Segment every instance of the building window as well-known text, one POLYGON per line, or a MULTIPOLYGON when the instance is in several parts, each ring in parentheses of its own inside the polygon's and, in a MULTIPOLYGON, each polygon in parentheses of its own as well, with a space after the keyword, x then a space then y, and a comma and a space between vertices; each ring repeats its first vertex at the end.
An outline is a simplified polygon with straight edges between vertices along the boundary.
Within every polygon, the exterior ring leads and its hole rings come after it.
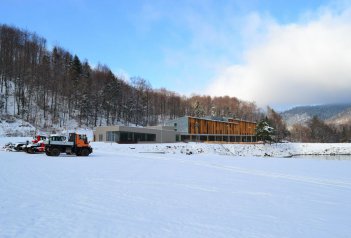
POLYGON ((176 135, 176 140, 178 143, 181 139, 180 140, 180 135, 176 135))
POLYGON ((109 131, 107 132, 106 133, 106 141, 111 142, 119 142, 120 138, 120 136, 119 132, 115 131, 109 131))
POLYGON ((112 140, 112 133, 113 132, 109 131, 107 132, 106 133, 106 141, 111 142, 112 140))
POLYGON ((99 139, 97 140, 102 141, 103 141, 103 134, 99 134, 99 139))
POLYGON ((146 134, 146 141, 156 141, 156 135, 154 134, 146 134))
POLYGON ((156 141, 156 134, 141 133, 127 132, 120 132, 120 138, 119 143, 129 143, 146 142, 152 142, 156 141))

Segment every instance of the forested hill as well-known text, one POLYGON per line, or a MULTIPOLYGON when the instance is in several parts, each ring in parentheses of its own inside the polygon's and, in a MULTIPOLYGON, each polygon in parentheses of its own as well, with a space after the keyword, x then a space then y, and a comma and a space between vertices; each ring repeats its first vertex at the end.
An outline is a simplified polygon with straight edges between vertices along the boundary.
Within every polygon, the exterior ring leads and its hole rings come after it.
MULTIPOLYGON (((326 105, 306 106, 296 107, 287 111, 283 112, 282 115, 288 126, 298 123, 304 123, 316 115, 320 119, 330 123, 341 121, 339 120, 350 115, 348 112, 351 110, 351 103, 348 104, 330 104, 326 105)), ((340 120, 343 121, 345 120, 340 120)))
POLYGON ((233 97, 226 96, 222 97, 196 96, 186 97, 174 92, 164 89, 154 89, 143 77, 133 77, 128 81, 116 76, 107 66, 102 65, 92 68, 88 61, 81 61, 79 57, 60 47, 56 46, 49 50, 46 44, 46 39, 36 34, 6 25, 0 25, 0 113, 2 118, 11 115, 28 122, 37 127, 46 127, 55 126, 62 127, 74 121, 80 126, 93 127, 99 125, 125 124, 148 125, 155 125, 166 119, 170 119, 181 116, 194 114, 194 105, 196 105, 197 115, 203 115, 232 116, 249 120, 257 120, 260 116, 260 112, 254 103, 246 102, 233 97))

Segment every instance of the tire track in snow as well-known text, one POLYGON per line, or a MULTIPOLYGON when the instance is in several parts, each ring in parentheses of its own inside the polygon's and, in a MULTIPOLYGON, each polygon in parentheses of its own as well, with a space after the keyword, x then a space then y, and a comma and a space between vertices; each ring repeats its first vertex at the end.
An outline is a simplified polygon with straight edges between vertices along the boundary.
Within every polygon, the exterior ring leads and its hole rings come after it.
POLYGON ((348 189, 351 189, 351 182, 347 182, 339 180, 333 179, 328 179, 318 178, 306 176, 298 176, 280 173, 274 173, 257 170, 253 170, 245 169, 238 167, 226 166, 205 164, 197 162, 198 163, 193 163, 200 166, 218 169, 244 174, 248 174, 258 176, 274 178, 278 178, 290 180, 300 182, 315 184, 326 186, 336 187, 348 189))
MULTIPOLYGON (((244 174, 248 174, 258 176, 274 178, 278 178, 290 180, 300 182, 315 184, 326 186, 336 187, 348 189, 351 189, 351 182, 346 182, 341 180, 333 179, 329 179, 319 178, 308 176, 302 176, 294 175, 279 173, 265 172, 265 171, 245 169, 240 167, 229 166, 225 166, 212 164, 207 164, 199 162, 193 162, 192 164, 194 165, 224 170, 240 173, 244 174)), ((164 156, 158 156, 151 159, 155 159, 172 160, 164 156)), ((184 163, 190 162, 187 160, 178 161, 184 163)))
MULTIPOLYGON (((333 179, 315 178, 317 177, 303 176, 294 175, 279 173, 265 172, 265 171, 245 169, 240 167, 229 166, 225 166, 212 164, 207 164, 200 162, 195 162, 191 163, 194 165, 224 170, 244 174, 248 174, 258 176, 274 178, 279 178, 299 182, 309 183, 314 184, 326 186, 343 188, 347 189, 351 189, 351 182, 346 182, 341 180, 333 179)), ((172 160, 173 159, 163 156, 154 157, 149 159, 152 159, 172 160)), ((184 163, 188 163, 190 160, 182 160, 178 162, 184 163)))

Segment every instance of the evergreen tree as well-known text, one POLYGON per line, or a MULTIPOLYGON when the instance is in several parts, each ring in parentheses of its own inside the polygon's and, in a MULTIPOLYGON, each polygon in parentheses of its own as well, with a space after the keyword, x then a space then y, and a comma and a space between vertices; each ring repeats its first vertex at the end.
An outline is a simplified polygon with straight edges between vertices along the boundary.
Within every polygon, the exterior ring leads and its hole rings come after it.
POLYGON ((256 127, 256 135, 258 138, 264 142, 268 142, 266 141, 272 142, 274 133, 274 128, 270 126, 270 125, 267 119, 264 119, 259 122, 256 127))

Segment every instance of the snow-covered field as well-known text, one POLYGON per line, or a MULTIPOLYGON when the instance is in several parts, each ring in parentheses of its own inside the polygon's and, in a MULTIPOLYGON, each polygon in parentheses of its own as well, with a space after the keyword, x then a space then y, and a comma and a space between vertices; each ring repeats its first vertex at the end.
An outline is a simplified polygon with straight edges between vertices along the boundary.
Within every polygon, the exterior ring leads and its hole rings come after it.
MULTIPOLYGON (((264 145, 216 145, 191 143, 185 144, 121 145, 105 143, 92 143, 95 152, 89 157, 62 156, 58 157, 48 157, 44 154, 30 154, 0 151, 0 237, 255 237, 309 237, 351 237, 351 160, 335 160, 280 158, 292 154, 321 154, 347 153, 351 152, 351 144, 296 144, 264 145)), ((9 138, 0 138, 0 146, 9 141, 9 138)))

